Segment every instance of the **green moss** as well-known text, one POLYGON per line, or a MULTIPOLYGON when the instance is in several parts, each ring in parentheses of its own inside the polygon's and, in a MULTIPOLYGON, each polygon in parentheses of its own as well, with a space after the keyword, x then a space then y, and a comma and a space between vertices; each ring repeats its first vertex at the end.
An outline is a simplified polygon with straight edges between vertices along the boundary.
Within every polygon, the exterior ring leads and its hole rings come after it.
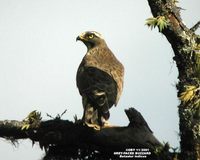
POLYGON ((30 112, 28 116, 23 120, 23 126, 20 128, 23 130, 28 130, 30 128, 34 128, 38 127, 42 118, 41 117, 41 113, 36 111, 35 109, 34 111, 30 112))

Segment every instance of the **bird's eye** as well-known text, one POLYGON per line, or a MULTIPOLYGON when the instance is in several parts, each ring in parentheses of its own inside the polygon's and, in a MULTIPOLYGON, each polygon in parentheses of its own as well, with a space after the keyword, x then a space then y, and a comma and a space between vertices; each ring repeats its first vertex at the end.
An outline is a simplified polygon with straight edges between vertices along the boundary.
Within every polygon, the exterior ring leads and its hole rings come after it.
POLYGON ((91 39, 95 36, 92 34, 87 37, 90 39, 91 39))

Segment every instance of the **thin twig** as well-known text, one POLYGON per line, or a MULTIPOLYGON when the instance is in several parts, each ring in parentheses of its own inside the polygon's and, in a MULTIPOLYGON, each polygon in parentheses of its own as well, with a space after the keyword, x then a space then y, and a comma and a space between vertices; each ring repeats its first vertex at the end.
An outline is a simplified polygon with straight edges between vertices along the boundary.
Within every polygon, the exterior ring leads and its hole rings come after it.
POLYGON ((200 27, 200 21, 198 21, 190 30, 194 32, 200 27))

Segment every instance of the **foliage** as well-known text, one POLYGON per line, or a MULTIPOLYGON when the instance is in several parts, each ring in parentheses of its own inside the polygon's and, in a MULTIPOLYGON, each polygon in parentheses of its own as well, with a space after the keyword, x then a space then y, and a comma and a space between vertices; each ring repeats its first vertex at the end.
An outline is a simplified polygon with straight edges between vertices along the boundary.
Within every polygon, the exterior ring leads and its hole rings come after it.
POLYGON ((41 121, 42 117, 41 119, 41 113, 35 110, 31 112, 30 112, 28 116, 23 120, 23 124, 21 128, 21 130, 27 130, 32 127, 37 127, 38 126, 40 121, 41 121))
POLYGON ((179 99, 185 103, 189 101, 193 100, 193 98, 194 98, 196 94, 199 89, 200 88, 198 88, 195 86, 191 85, 187 85, 186 87, 185 85, 185 91, 184 91, 180 94, 179 99))
POLYGON ((169 143, 167 142, 168 143, 163 142, 163 145, 155 148, 154 153, 160 158, 158 159, 165 160, 170 160, 168 159, 173 160, 171 159, 175 160, 178 160, 178 155, 179 153, 177 151, 178 148, 174 148, 170 147, 169 143), (172 152, 170 152, 170 149, 174 151, 172 152))
POLYGON ((179 97, 180 100, 184 102, 188 102, 188 101, 193 99, 195 95, 196 86, 195 86, 190 85, 185 87, 186 89, 184 92, 183 91, 179 97))
POLYGON ((194 43, 195 44, 191 47, 193 47, 194 54, 193 58, 194 57, 195 64, 194 68, 195 76, 199 78, 200 78, 200 44, 194 43))
POLYGON ((173 3, 179 3, 179 1, 177 0, 173 0, 173 3))
POLYGON ((156 17, 149 18, 147 19, 145 24, 152 29, 156 27, 157 26, 160 32, 164 31, 162 30, 168 27, 169 23, 167 19, 166 20, 165 16, 158 16, 155 18, 156 17))

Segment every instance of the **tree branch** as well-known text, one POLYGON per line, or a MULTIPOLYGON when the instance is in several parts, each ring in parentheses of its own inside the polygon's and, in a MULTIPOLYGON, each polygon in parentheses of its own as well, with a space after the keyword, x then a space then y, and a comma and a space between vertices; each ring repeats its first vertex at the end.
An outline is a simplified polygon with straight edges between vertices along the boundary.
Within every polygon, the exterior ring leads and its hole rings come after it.
POLYGON ((28 138, 28 134, 27 136, 26 132, 22 131, 21 128, 23 124, 22 122, 14 120, 7 120, 3 121, 0 121, 0 137, 5 138, 5 137, 7 138, 11 137, 15 139, 19 139, 28 138))
POLYGON ((60 118, 56 118, 52 120, 38 122, 38 124, 33 126, 31 124, 28 129, 22 129, 25 121, 0 121, 0 137, 6 138, 19 139, 29 138, 34 142, 39 142, 41 148, 44 148, 47 152, 47 156, 52 152, 52 147, 55 153, 56 148, 60 153, 60 148, 64 148, 71 152, 72 148, 77 151, 79 149, 88 150, 89 147, 91 151, 97 150, 102 153, 111 153, 113 157, 113 152, 120 151, 124 151, 128 148, 146 148, 153 153, 150 153, 155 156, 154 151, 159 147, 163 147, 161 143, 157 140, 150 129, 148 125, 140 113, 133 108, 131 108, 125 111, 130 121, 128 126, 121 127, 117 127, 103 128, 100 130, 95 130, 84 125, 80 122, 74 123, 70 121, 66 120, 61 120, 60 118))
POLYGON ((189 29, 194 32, 200 27, 200 21, 199 21, 191 28, 189 29))
POLYGON ((148 0, 152 13, 154 17, 163 17, 168 24, 162 31, 160 30, 165 36, 171 45, 173 49, 175 55, 174 59, 176 62, 179 73, 178 77, 180 82, 177 85, 178 93, 178 97, 181 102, 179 106, 179 110, 180 124, 179 122, 180 130, 180 135, 181 139, 180 143, 181 147, 181 159, 183 160, 200 159, 200 116, 195 116, 199 114, 200 106, 200 96, 199 92, 200 82, 200 58, 199 54, 200 48, 200 36, 195 34, 194 31, 200 26, 199 21, 192 29, 188 29, 182 21, 180 14, 180 9, 176 5, 176 0, 148 0))

